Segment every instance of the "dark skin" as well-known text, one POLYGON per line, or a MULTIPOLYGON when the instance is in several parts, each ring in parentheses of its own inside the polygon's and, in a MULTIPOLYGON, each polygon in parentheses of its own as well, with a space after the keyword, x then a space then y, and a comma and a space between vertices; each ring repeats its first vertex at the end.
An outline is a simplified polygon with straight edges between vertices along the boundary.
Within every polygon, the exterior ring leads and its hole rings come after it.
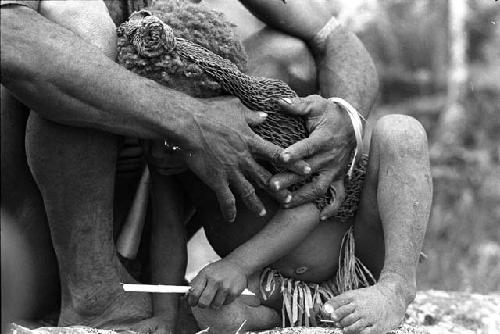
MULTIPOLYGON (((331 299, 323 310, 326 316, 330 316, 339 323, 346 333, 379 334, 394 328, 402 321, 406 306, 414 299, 416 265, 428 218, 432 194, 427 147, 425 132, 419 123, 408 117, 395 115, 382 118, 376 125, 371 139, 370 158, 367 179, 355 221, 356 254, 372 271, 379 280, 373 287, 349 291, 331 299)), ((208 195, 195 191, 200 198, 201 211, 200 218, 211 217, 206 222, 206 233, 213 246, 224 259, 205 267, 193 281, 190 302, 197 305, 193 310, 200 325, 218 333, 234 333, 245 320, 244 330, 270 328, 280 324, 278 314, 263 302, 238 299, 226 306, 221 306, 233 300, 235 290, 239 294, 244 285, 258 293, 258 272, 263 266, 270 265, 287 276, 295 277, 293 273, 302 266, 308 266, 308 276, 297 277, 315 282, 323 280, 329 273, 320 269, 333 272, 335 259, 319 259, 312 246, 319 246, 322 253, 335 254, 329 247, 340 248, 341 231, 324 231, 325 226, 335 226, 335 222, 318 223, 318 214, 305 205, 284 211, 278 210, 272 219, 257 220, 241 212, 234 227, 227 227, 211 208, 208 195), (288 252, 295 245, 294 250, 278 260, 281 255, 288 252)), ((364 63, 356 40, 352 41, 341 27, 328 37, 329 44, 325 50, 338 53, 319 63, 326 66, 332 92, 330 96, 342 96, 362 112, 364 104, 377 94, 370 89, 377 86, 369 77, 370 62, 364 63), (337 61, 337 68, 330 64, 337 61), (359 74, 359 68, 365 69, 359 74)), ((308 97, 290 105, 297 114, 308 114, 310 127, 317 132, 324 131, 324 137, 329 137, 331 143, 338 131, 329 131, 325 124, 338 125, 340 108, 327 109, 331 105, 320 97, 308 97), (336 120, 329 124, 330 117, 336 120)), ((288 7, 271 12, 272 7, 281 5, 275 2, 247 1, 248 5, 267 9, 266 15, 275 19, 270 24, 278 24, 294 33, 312 23, 300 21, 300 15, 319 3, 287 2, 288 7), (294 22, 304 23, 293 27, 294 22)), ((294 161, 294 152, 304 155, 330 150, 335 153, 348 152, 345 147, 336 149, 334 145, 315 145, 320 139, 312 138, 285 150, 280 159, 294 161)), ((323 172, 313 187, 306 185, 305 196, 323 192, 329 178, 336 180, 328 165, 333 159, 325 154, 322 160, 327 162, 324 168, 316 167, 323 172)), ((348 155, 340 155, 337 161, 346 160, 348 155)), ((347 144, 353 139, 340 135, 347 144)), ((312 167, 314 156, 308 160, 312 167)), ((353 133, 344 129, 344 133, 353 133)), ((319 216, 324 217, 324 211, 319 216)))
MULTIPOLYGON (((113 179, 116 162, 116 137, 98 130, 145 138, 166 138, 182 146, 189 158, 189 165, 216 188, 227 219, 235 216, 234 197, 228 186, 234 186, 234 191, 253 191, 253 186, 245 179, 255 177, 256 184, 271 176, 256 164, 250 153, 257 152, 272 159, 278 156, 280 149, 257 138, 247 126, 246 121, 260 121, 262 116, 247 112, 236 123, 233 118, 222 116, 210 119, 205 115, 206 111, 212 115, 233 113, 231 104, 199 101, 132 74, 113 62, 115 50, 115 30, 105 7, 81 2, 43 2, 41 8, 44 17, 29 8, 14 5, 2 6, 2 83, 10 93, 41 116, 32 113, 28 127, 27 146, 29 165, 44 201, 62 279, 62 312, 59 320, 61 325, 82 324, 99 327, 140 320, 149 317, 152 308, 150 297, 145 294, 123 294, 119 282, 134 282, 118 262, 112 240, 113 179), (67 240, 72 238, 82 247, 71 247, 67 240), (216 175, 206 174, 208 169, 217 171, 216 175), (217 132, 224 137, 214 136, 217 132), (91 46, 85 39, 95 44, 91 46)), ((249 204, 258 215, 264 209, 256 196, 247 198, 249 204)))
MULTIPOLYGON (((201 178, 211 184, 218 196, 221 208, 228 220, 233 220, 236 213, 233 194, 228 185, 232 185, 237 193, 243 194, 252 187, 247 178, 253 180, 258 184, 269 177, 255 162, 250 153, 256 153, 273 161, 283 150, 264 141, 251 132, 244 122, 239 124, 228 124, 228 118, 223 115, 219 117, 206 117, 205 110, 211 115, 228 112, 213 104, 208 104, 185 95, 165 88, 151 81, 139 77, 123 69, 108 58, 115 52, 112 47, 114 29, 108 25, 96 33, 107 51, 89 45, 72 32, 23 6, 2 6, 2 84, 16 97, 48 119, 71 126, 90 127, 119 134, 145 138, 168 139, 182 147, 188 156, 187 163, 201 178), (40 34, 51 38, 35 38, 41 31, 50 31, 52 34, 40 34), (70 54, 79 54, 80 61, 76 61, 70 54), (213 175, 206 173, 206 168, 218 172, 213 175), (32 57, 18 57, 19 54, 32 55, 32 57), (27 59, 37 59, 33 63, 27 59)), ((44 10, 55 21, 63 10, 49 1, 44 10)), ((264 208, 258 199, 253 196, 248 198, 247 204, 258 214, 263 212, 264 208)), ((96 11, 94 15, 100 19, 101 13, 96 11)), ((59 24, 70 23, 70 19, 59 24)), ((68 9, 77 12, 79 8, 68 9)), ((80 25, 77 29, 85 29, 80 25)))
MULTIPOLYGON (((333 215, 343 199, 343 169, 346 164, 354 144, 353 130, 345 111, 318 95, 312 95, 305 98, 278 101, 286 112, 307 117, 307 123, 311 136, 285 149, 279 156, 280 163, 288 163, 302 159, 306 160, 312 171, 319 174, 313 181, 305 185, 284 201, 282 196, 281 202, 287 208, 299 207, 324 194, 329 186, 334 183, 337 189, 337 198, 319 214, 322 221, 333 215)), ((345 29, 341 27, 327 37, 324 48, 320 50, 310 42, 310 48, 316 60, 318 77, 317 81, 322 96, 338 96, 346 99, 366 117, 375 99, 378 85, 373 63, 357 38, 345 29)), ((315 35, 328 21, 333 13, 325 3, 294 1, 287 2, 286 5, 276 2, 256 0, 240 1, 256 16, 272 27, 305 41, 311 41, 315 35), (310 21, 311 15, 318 18, 310 21)), ((284 173, 271 178, 270 187, 275 191, 282 190, 299 181, 303 180, 303 176, 293 173, 284 173)), ((216 9, 224 10, 224 4, 214 0, 212 4, 216 9)), ((245 28, 241 28, 240 35, 247 35, 245 28)), ((229 296, 235 298, 234 291, 229 296)), ((192 304, 196 304, 196 299, 192 299, 192 304)), ((253 50, 254 46, 247 49, 253 50)))
MULTIPOLYGON (((103 6, 87 6, 80 2, 61 1, 41 3, 42 16, 28 8, 11 4, 2 8, 2 83, 16 97, 43 117, 32 116, 28 141, 30 166, 49 210, 49 222, 61 271, 85 278, 85 284, 75 286, 83 291, 64 290, 61 324, 84 324, 102 326, 109 322, 117 323, 122 320, 147 316, 147 297, 122 296, 115 288, 119 282, 131 280, 117 262, 113 247, 108 243, 112 218, 109 213, 112 196, 104 187, 111 187, 112 168, 116 145, 115 138, 99 131, 85 130, 89 127, 120 134, 145 138, 167 138, 180 145, 190 156, 189 165, 215 186, 227 219, 234 217, 234 197, 229 189, 230 185, 245 195, 248 203, 258 215, 264 209, 253 194, 253 186, 245 179, 254 177, 255 184, 261 183, 264 171, 255 165, 250 152, 276 159, 281 150, 263 142, 247 129, 245 121, 258 121, 263 119, 246 111, 237 125, 231 117, 222 116, 210 121, 201 111, 215 115, 219 112, 229 114, 232 104, 201 102, 137 77, 113 63, 115 31, 103 6), (79 239, 78 231, 87 229, 92 226, 91 233, 81 242, 89 247, 84 253, 95 260, 91 268, 73 259, 77 257, 64 241, 70 234, 79 239), (91 212, 105 211, 100 221, 78 221, 82 226, 74 227, 72 210, 79 210, 87 204, 94 207, 91 212), (70 179, 64 178, 59 182, 54 182, 64 170, 72 170, 81 184, 69 186, 70 179), (92 199, 81 192, 93 182, 98 185, 84 190, 106 198, 93 203, 85 203, 92 199), (79 206, 70 206, 59 201, 78 197, 79 206), (212 174, 206 175, 206 165, 216 171, 217 183, 212 174), (101 278, 94 285, 92 271, 100 272, 101 278), (81 128, 77 131, 45 120, 81 128), (95 145, 97 149, 80 146, 82 142, 95 145), (223 132, 225 137, 216 139, 211 134, 223 132), (91 169, 102 170, 98 174, 83 173, 91 169), (66 309, 68 299, 72 299, 73 309, 66 309), (77 155, 79 151, 88 153, 87 159, 77 155), (88 45, 83 36, 96 45, 88 45), (106 317, 99 315, 107 308, 106 317), (118 307, 108 305, 113 300, 118 307), (77 193, 67 192, 73 188, 77 193), (54 152, 65 153, 54 156, 54 152), (103 286, 98 292, 96 286, 103 286)), ((85 212, 80 212, 81 217, 88 217, 85 212)), ((63 288, 68 282, 62 281, 63 288)))

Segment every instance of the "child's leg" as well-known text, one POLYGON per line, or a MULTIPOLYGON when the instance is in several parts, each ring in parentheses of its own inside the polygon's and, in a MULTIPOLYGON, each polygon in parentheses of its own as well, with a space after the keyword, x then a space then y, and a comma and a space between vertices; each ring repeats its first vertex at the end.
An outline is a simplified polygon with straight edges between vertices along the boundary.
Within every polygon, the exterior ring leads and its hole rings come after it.
POLYGON ((377 122, 372 135, 368 171, 358 212, 355 219, 356 256, 379 278, 378 283, 370 287, 349 291, 333 298, 329 303, 334 307, 336 317, 346 333, 366 333, 375 334, 384 333, 398 326, 404 318, 406 306, 414 299, 416 267, 429 216, 432 196, 432 186, 425 130, 414 118, 400 115, 390 115, 382 118, 377 122))
MULTIPOLYGON (((151 265, 151 272, 152 284, 163 284, 182 285, 183 283, 187 260, 187 253, 184 226, 184 217, 182 189, 178 185, 173 176, 160 175, 155 168, 150 166, 151 170, 152 184, 151 194, 152 208, 151 265)), ((174 333, 177 321, 179 294, 153 294, 153 317, 142 322, 137 326, 136 330, 141 333, 152 333, 163 334, 174 333)))
POLYGON ((198 324, 201 329, 210 328, 210 333, 225 334, 234 334, 241 328, 240 332, 270 329, 281 325, 281 316, 275 309, 262 305, 258 297, 260 293, 260 271, 250 277, 248 283, 248 289, 255 293, 257 296, 239 296, 232 304, 222 306, 218 311, 211 308, 192 307, 192 310, 198 324))

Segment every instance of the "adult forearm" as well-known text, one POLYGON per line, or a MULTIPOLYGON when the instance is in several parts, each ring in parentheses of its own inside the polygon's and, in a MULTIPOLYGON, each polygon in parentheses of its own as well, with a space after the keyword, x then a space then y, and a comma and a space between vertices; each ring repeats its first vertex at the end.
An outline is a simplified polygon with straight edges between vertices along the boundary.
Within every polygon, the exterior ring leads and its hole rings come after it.
POLYGON ((186 95, 167 89, 152 81, 139 77, 121 67, 105 56, 101 50, 85 42, 72 32, 46 19, 29 8, 20 7, 2 8, 1 37, 1 57, 2 83, 19 99, 28 106, 48 119, 68 125, 95 128, 115 133, 146 138, 168 138, 181 141, 186 132, 186 124, 190 123, 192 114, 203 109, 205 104, 186 95))
POLYGON ((362 114, 367 117, 377 97, 379 85, 377 73, 373 62, 369 54, 360 41, 354 34, 343 27, 338 27, 329 35, 324 46, 324 50, 316 50, 312 48, 317 60, 319 84, 321 95, 325 97, 330 97, 334 96, 343 98, 350 103, 362 114))

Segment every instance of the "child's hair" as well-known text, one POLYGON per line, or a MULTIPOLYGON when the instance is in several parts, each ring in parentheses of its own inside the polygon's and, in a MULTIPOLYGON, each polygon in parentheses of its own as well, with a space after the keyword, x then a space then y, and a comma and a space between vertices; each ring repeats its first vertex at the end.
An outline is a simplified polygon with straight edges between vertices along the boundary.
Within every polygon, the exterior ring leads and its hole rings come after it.
MULTIPOLYGON (((192 4, 184 1, 172 0, 161 0, 146 9, 173 29, 175 36, 191 41, 204 47, 218 55, 231 61, 242 71, 246 70, 247 57, 243 46, 232 29, 235 25, 227 21, 221 13, 212 10, 200 4, 192 4)), ((118 32, 118 62, 128 69, 142 76, 155 80, 161 84, 186 93, 195 97, 210 97, 224 94, 218 83, 212 79, 194 63, 182 59, 175 53, 162 55, 151 59, 140 57, 133 46, 121 32, 119 27, 118 32)))

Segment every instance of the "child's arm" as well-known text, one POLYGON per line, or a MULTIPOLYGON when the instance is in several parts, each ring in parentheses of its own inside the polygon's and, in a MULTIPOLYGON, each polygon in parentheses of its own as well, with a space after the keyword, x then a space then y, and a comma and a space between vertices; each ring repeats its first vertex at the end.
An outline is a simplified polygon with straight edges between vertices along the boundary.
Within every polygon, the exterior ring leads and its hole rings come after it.
MULTIPOLYGON (((151 250, 152 284, 163 284, 182 285, 186 268, 187 258, 186 238, 184 230, 182 192, 172 177, 160 175, 153 167, 151 171, 152 179, 152 229, 151 250)), ((179 294, 153 294, 153 308, 154 318, 158 318, 160 326, 165 326, 165 333, 174 333, 177 320, 179 294)))
POLYGON ((247 286, 247 278, 253 273, 276 261, 287 254, 301 242, 314 228, 319 222, 319 213, 314 204, 307 204, 293 209, 279 210, 267 225, 252 238, 234 250, 222 260, 207 265, 191 282, 192 290, 188 297, 188 303, 192 306, 219 308, 222 304, 228 304, 238 297, 247 286))

